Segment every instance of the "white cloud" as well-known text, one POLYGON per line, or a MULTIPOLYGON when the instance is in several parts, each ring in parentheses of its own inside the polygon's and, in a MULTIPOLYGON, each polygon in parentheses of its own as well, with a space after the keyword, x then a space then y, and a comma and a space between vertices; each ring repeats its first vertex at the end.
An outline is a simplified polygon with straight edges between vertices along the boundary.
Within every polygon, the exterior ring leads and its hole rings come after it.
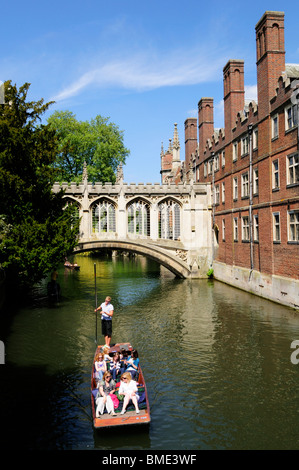
POLYGON ((223 57, 218 57, 214 59, 203 52, 196 51, 186 57, 186 52, 182 51, 180 52, 176 51, 166 58, 150 54, 139 54, 128 58, 108 60, 97 67, 92 67, 86 72, 82 74, 71 82, 68 86, 56 94, 52 99, 56 101, 61 101, 77 95, 92 85, 99 88, 114 87, 139 91, 149 90, 167 86, 191 85, 215 80, 219 75, 223 62, 223 57))
POLYGON ((254 85, 248 85, 244 87, 245 89, 245 99, 248 100, 252 100, 257 101, 257 86, 256 84, 254 85))

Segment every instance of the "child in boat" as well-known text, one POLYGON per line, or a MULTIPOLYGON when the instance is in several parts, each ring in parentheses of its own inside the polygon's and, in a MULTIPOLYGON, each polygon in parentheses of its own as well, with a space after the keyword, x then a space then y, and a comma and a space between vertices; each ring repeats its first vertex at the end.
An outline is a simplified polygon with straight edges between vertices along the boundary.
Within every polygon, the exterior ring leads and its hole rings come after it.
POLYGON ((110 347, 106 346, 103 347, 104 360, 106 361, 110 361, 111 359, 110 355, 109 354, 110 347))
POLYGON ((137 414, 139 414, 139 410, 138 403, 139 396, 137 392, 137 386, 136 382, 132 379, 130 372, 124 372, 121 376, 121 384, 119 390, 119 395, 124 395, 123 405, 122 409, 121 414, 124 414, 126 411, 126 407, 131 399, 135 407, 136 413, 137 414))
POLYGON ((121 367, 120 354, 117 352, 115 352, 113 356, 112 360, 110 360, 110 367, 109 369, 112 374, 113 380, 115 380, 117 379, 117 375, 121 373, 121 367))
POLYGON ((112 378, 111 373, 107 370, 104 374, 103 379, 100 383, 98 393, 96 397, 96 406, 97 404, 96 413, 96 418, 100 417, 100 414, 103 414, 106 407, 108 413, 115 416, 114 405, 112 399, 110 395, 114 393, 116 384, 112 378))
POLYGON ((134 349, 131 354, 130 360, 129 358, 127 361, 127 363, 126 372, 130 372, 131 375, 134 380, 137 377, 138 371, 139 362, 138 353, 136 349, 134 349))
POLYGON ((94 366, 95 364, 95 379, 98 381, 102 379, 103 378, 103 374, 106 372, 107 368, 106 362, 104 358, 104 354, 100 353, 99 353, 97 357, 94 366))

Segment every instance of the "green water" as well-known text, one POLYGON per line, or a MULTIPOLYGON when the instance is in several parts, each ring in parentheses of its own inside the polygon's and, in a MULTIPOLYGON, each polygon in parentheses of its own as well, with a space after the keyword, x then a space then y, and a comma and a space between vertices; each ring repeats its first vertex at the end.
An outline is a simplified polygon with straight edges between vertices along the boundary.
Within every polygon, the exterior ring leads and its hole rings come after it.
MULTIPOLYGON (((46 295, 46 282, 37 290, 33 303, 17 311, 8 332, 0 337, 5 344, 5 365, 0 365, 0 402, 2 435, 0 448, 15 448, 17 442, 18 449, 142 449, 165 450, 240 449, 299 449, 299 366, 291 362, 291 342, 299 338, 299 314, 292 310, 258 298, 215 281, 175 279, 154 262, 142 257, 130 258, 95 258, 81 255, 74 258, 82 269, 73 272, 60 268, 59 277, 63 297, 57 305, 49 305, 46 295), (149 428, 103 434, 93 430, 90 403, 90 371, 95 348, 96 324, 94 310, 95 302, 94 262, 97 273, 96 281, 98 305, 110 294, 114 308, 112 342, 129 341, 138 350, 148 390, 152 419, 149 428)), ((97 325, 98 341, 102 343, 99 321, 97 325)))

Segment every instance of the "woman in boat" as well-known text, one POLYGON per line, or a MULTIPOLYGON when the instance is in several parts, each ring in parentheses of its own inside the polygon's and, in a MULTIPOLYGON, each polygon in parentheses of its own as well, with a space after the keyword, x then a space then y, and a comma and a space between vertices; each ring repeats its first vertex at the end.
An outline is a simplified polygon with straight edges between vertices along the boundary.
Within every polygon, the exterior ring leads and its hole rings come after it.
POLYGON ((115 352, 111 361, 110 362, 110 367, 109 369, 112 374, 113 380, 116 380, 118 373, 119 375, 121 371, 121 367, 120 354, 117 352, 115 352))
POLYGON ((130 372, 124 372, 121 376, 121 384, 119 390, 119 395, 124 395, 123 405, 122 409, 121 414, 125 414, 127 406, 131 399, 135 407, 136 413, 137 414, 139 414, 138 400, 139 398, 137 391, 137 386, 136 382, 132 379, 130 372))
POLYGON ((95 361, 95 378, 98 380, 102 380, 103 376, 107 369, 107 367, 106 362, 104 358, 104 354, 100 353, 99 353, 95 361))
POLYGON ((130 372, 131 375, 134 381, 138 374, 138 370, 139 362, 138 353, 136 349, 134 349, 131 354, 130 360, 129 358, 127 361, 127 363, 126 372, 130 372))
POLYGON ((96 418, 100 417, 100 414, 103 414, 106 407, 108 413, 114 416, 115 414, 114 409, 114 405, 110 395, 111 394, 115 393, 115 389, 116 385, 114 380, 113 380, 110 371, 105 371, 103 378, 99 385, 99 389, 98 393, 96 397, 96 406, 97 404, 96 413, 96 418))

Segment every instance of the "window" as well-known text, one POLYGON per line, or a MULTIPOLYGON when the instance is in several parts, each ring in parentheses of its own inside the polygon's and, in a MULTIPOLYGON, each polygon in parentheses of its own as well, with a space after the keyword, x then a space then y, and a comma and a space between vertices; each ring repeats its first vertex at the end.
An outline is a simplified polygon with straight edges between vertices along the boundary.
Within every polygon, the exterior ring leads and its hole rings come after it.
POLYGON ((253 218, 253 233, 254 241, 259 241, 258 219, 258 215, 254 215, 253 218))
POLYGON ((242 216, 242 240, 245 241, 249 241, 250 237, 249 222, 249 218, 248 216, 244 216, 243 218, 242 216))
POLYGON ((158 218, 159 238, 177 240, 180 236, 180 208, 179 204, 171 200, 167 200, 166 202, 159 204, 158 218))
POLYGON ((257 168, 253 170, 253 194, 257 195, 258 193, 259 188, 258 181, 258 170, 257 168))
POLYGON ((79 222, 80 216, 80 208, 79 206, 74 200, 66 198, 66 206, 72 206, 74 209, 74 211, 71 217, 71 227, 74 228, 75 224, 79 223, 79 229, 80 227, 80 220, 79 222))
POLYGON ((207 162, 204 162, 204 177, 207 177, 207 162))
POLYGON ((280 214, 278 213, 273 213, 273 241, 276 242, 280 242, 280 214))
POLYGON ((92 231, 102 233, 110 233, 116 231, 115 222, 115 207, 111 202, 104 200, 97 204, 92 207, 92 231))
POLYGON ((130 204, 127 211, 128 217, 128 233, 141 236, 150 236, 150 211, 148 203, 141 200, 139 200, 130 204))
POLYGON ((223 151, 222 154, 222 167, 225 167, 225 151, 223 151))
POLYGON ((241 155, 244 156, 244 155, 248 154, 249 150, 249 143, 248 136, 244 137, 243 137, 241 141, 241 155))
POLYGON ((297 106, 295 105, 289 105, 285 110, 285 129, 286 131, 291 129, 297 125, 297 106))
POLYGON ((219 169, 219 155, 217 155, 219 154, 215 155, 215 171, 218 171, 219 169))
POLYGON ((212 174, 213 172, 213 159, 210 159, 209 162, 209 174, 212 174))
POLYGON ((272 117, 272 139, 274 139, 278 137, 278 116, 276 113, 276 115, 272 117))
POLYGON ((253 148, 255 151, 258 147, 258 129, 255 129, 253 132, 253 148))
POLYGON ((234 241, 238 241, 238 218, 234 218, 233 221, 233 229, 234 241))
POLYGON ((233 161, 236 161, 238 157, 238 142, 234 142, 233 145, 233 161))
POLYGON ((291 211, 288 213, 289 227, 289 231, 288 240, 292 242, 299 242, 299 211, 291 211))
POLYGON ((222 219, 222 240, 225 241, 225 219, 222 219))
POLYGON ((225 184, 223 181, 222 186, 222 203, 225 203, 225 184))
POLYGON ((233 199, 236 200, 238 199, 238 181, 237 177, 234 177, 233 180, 233 199))
POLYGON ((279 189, 279 165, 278 160, 274 160, 272 164, 272 189, 274 190, 279 189))
POLYGON ((287 157, 287 184, 292 185, 290 184, 295 184, 299 183, 299 171, 298 154, 294 154, 287 157))
POLYGON ((246 173, 242 175, 242 180, 241 197, 243 197, 244 198, 249 196, 249 184, 248 173, 246 173))
POLYGON ((215 204, 219 204, 220 200, 219 189, 219 185, 216 185, 215 188, 215 204))

